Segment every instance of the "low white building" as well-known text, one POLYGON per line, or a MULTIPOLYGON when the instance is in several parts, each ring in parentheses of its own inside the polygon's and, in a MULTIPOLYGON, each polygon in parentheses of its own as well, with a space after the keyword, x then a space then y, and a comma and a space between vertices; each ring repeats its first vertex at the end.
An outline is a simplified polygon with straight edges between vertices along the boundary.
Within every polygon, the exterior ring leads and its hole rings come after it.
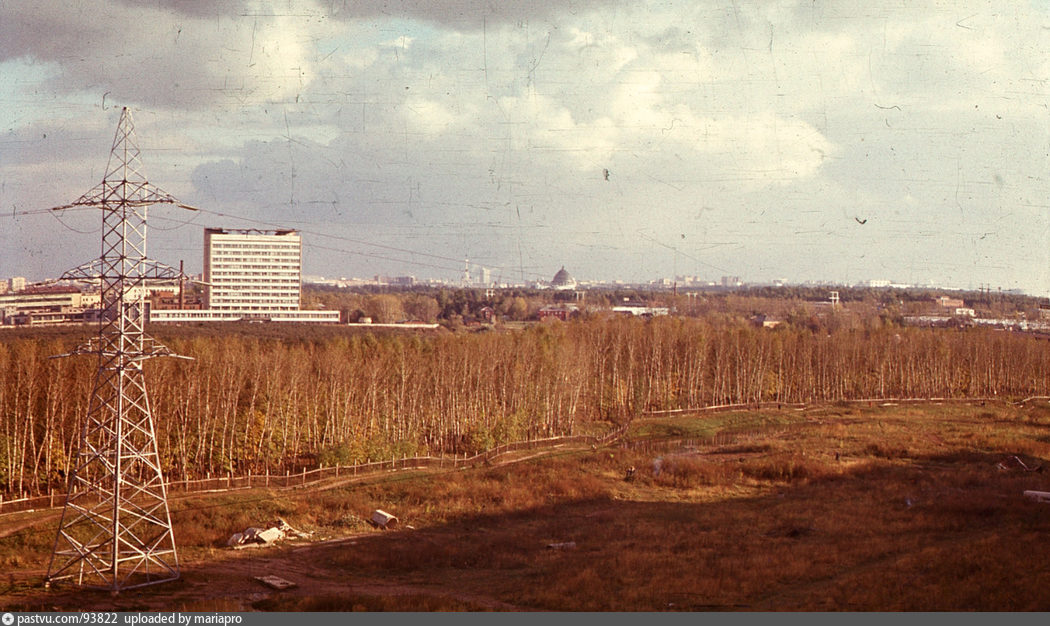
POLYGON ((267 313, 250 313, 209 309, 200 309, 196 310, 186 309, 151 309, 149 318, 150 322, 172 323, 242 321, 277 322, 321 323, 340 323, 340 311, 312 310, 278 311, 267 313))

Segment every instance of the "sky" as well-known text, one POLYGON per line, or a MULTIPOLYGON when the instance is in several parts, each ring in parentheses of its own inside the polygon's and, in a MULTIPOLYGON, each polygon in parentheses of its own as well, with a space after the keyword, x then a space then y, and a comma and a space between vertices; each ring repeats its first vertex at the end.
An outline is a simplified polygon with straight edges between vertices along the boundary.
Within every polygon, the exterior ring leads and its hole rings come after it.
POLYGON ((149 255, 162 262, 201 271, 203 228, 294 228, 302 231, 304 274, 368 278, 380 274, 458 280, 466 261, 504 283, 551 278, 563 265, 579 281, 645 281, 678 275, 720 280, 857 283, 872 280, 962 288, 1019 289, 1038 296, 1050 293, 1050 33, 1050 6, 1043 2, 858 0, 710 1, 547 0, 525 3, 484 0, 293 0, 212 2, 208 0, 0 1, 0 275, 45 279, 99 255, 101 218, 97 210, 45 211, 73 201, 101 181, 122 106, 130 108, 149 181, 200 212, 159 205, 150 208, 149 255))

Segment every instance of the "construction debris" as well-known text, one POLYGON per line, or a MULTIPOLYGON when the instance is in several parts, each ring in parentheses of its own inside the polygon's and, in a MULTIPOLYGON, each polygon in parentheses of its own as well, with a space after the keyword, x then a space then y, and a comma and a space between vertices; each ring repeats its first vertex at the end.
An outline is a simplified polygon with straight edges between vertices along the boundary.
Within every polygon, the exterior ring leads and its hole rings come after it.
POLYGON ((1018 456, 1012 456, 997 464, 997 468, 1002 471, 1007 471, 1017 466, 1027 472, 1040 471, 1043 467, 1040 465, 1035 465, 1034 467, 1030 467, 1023 462, 1018 456))
POLYGON ((284 590, 297 587, 297 584, 280 577, 273 575, 267 575, 263 576, 256 576, 255 579, 260 582, 276 590, 284 590))
POLYGON ((292 527, 282 518, 278 518, 273 525, 264 529, 252 526, 241 533, 235 533, 229 538, 227 545, 236 549, 267 547, 288 538, 294 539, 310 537, 310 533, 301 532, 292 527))
POLYGON ((384 530, 397 528, 399 518, 389 513, 378 509, 373 512, 370 520, 373 526, 384 530))
POLYGON ((1027 498, 1029 498, 1037 502, 1050 502, 1050 492, 1029 490, 1027 490, 1022 493, 1027 498))

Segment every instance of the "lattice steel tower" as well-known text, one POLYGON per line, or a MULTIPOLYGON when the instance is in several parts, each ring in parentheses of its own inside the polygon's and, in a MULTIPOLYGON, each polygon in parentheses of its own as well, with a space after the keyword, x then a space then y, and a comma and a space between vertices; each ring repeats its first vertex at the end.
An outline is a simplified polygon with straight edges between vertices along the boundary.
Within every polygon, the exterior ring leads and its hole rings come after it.
POLYGON ((143 174, 130 111, 123 108, 103 181, 71 204, 54 208, 97 207, 103 212, 101 257, 65 273, 61 278, 99 284, 101 292, 98 335, 68 355, 97 354, 98 368, 81 437, 80 451, 69 476, 68 492, 48 572, 48 582, 70 578, 79 585, 115 591, 178 579, 179 565, 152 416, 141 363, 155 356, 177 356, 144 333, 146 284, 174 281, 183 277, 179 271, 146 258, 147 207, 161 202, 191 209, 148 182, 143 174))

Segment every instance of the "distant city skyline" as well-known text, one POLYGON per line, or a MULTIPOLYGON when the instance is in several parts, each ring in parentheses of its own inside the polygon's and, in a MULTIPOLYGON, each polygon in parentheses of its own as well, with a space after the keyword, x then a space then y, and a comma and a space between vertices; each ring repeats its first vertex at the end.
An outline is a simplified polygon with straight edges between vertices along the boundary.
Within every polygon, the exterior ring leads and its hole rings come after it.
POLYGON ((660 4, 588 0, 511 3, 428 1, 334 3, 306 0, 213 3, 110 1, 89 4, 52 1, 0 4, 0 275, 44 279, 98 255, 98 211, 49 214, 43 209, 70 202, 101 180, 120 107, 132 107, 148 179, 202 212, 157 207, 150 212, 149 256, 200 273, 203 228, 295 228, 303 234, 303 273, 328 276, 410 275, 455 281, 467 258, 500 282, 548 281, 563 265, 578 281, 637 282, 692 274, 717 282, 724 274, 751 283, 861 283, 874 280, 952 288, 1050 292, 1049 152, 1050 58, 1044 52, 1049 9, 1032 4, 769 1, 660 4))

